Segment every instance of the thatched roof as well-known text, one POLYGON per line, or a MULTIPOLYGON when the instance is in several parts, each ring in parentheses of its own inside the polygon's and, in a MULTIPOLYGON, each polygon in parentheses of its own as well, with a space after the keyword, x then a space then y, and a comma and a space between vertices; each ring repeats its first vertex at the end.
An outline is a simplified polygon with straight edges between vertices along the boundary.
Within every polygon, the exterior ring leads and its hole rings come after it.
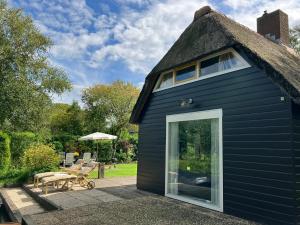
POLYGON ((138 123, 142 112, 161 72, 170 69, 174 67, 205 56, 214 52, 230 47, 234 47, 239 48, 246 52, 256 65, 265 70, 267 75, 289 95, 295 102, 300 103, 300 58, 294 54, 285 46, 275 43, 259 34, 240 24, 220 13, 213 11, 208 7, 204 7, 197 11, 193 21, 186 29, 166 54, 154 68, 146 78, 143 88, 132 113, 130 121, 133 123, 138 123))

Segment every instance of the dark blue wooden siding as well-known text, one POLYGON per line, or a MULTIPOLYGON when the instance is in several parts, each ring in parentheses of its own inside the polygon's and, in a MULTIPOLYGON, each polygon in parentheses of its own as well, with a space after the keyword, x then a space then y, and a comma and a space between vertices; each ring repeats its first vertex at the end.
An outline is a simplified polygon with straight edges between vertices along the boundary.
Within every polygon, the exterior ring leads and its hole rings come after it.
POLYGON ((294 224, 295 220, 294 175, 292 143, 291 112, 291 106, 290 99, 259 69, 255 67, 246 69, 199 81, 194 82, 162 91, 153 93, 143 113, 139 133, 138 175, 137 184, 138 188, 164 195, 165 163, 165 145, 166 115, 188 112, 222 108, 223 113, 224 195, 224 212, 243 217, 260 221, 266 221, 271 224, 294 224), (179 104, 181 99, 192 98, 194 102, 191 108, 181 108, 179 104), (281 96, 285 96, 285 101, 281 101, 281 96))
POLYGON ((293 113, 293 129, 294 133, 293 137, 294 143, 293 142, 295 161, 295 171, 296 193, 297 213, 297 217, 298 217, 297 221, 298 223, 296 224, 300 224, 300 106, 293 103, 292 105, 293 113))

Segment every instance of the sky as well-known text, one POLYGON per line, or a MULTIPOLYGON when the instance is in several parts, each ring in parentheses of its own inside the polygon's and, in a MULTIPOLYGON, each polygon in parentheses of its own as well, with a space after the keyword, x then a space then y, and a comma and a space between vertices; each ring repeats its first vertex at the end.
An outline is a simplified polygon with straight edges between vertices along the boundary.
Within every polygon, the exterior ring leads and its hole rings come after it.
POLYGON ((50 49, 49 60, 55 66, 63 68, 67 73, 73 85, 72 91, 59 96, 54 96, 53 101, 58 102, 70 103, 74 100, 80 103, 82 90, 96 84, 109 84, 118 79, 130 82, 137 86, 142 87, 145 77, 168 50, 187 26, 192 22, 195 11, 205 5, 210 5, 213 9, 225 14, 242 24, 256 31, 256 18, 262 15, 265 9, 269 12, 280 9, 288 14, 291 28, 300 23, 300 0, 225 0, 221 1, 213 0, 8 0, 9 6, 22 8, 26 15, 30 15, 40 31, 51 38, 55 45, 50 49))

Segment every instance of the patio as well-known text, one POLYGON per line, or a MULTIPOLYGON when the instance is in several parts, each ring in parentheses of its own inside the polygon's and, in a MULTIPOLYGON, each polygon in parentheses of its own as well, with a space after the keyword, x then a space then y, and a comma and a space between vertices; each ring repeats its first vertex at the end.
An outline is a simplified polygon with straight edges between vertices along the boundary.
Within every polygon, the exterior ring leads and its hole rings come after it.
POLYGON ((142 191, 136 189, 135 184, 135 177, 127 178, 114 178, 99 180, 96 184, 95 190, 77 190, 66 192, 55 192, 42 196, 46 198, 64 209, 40 214, 31 215, 25 217, 28 224, 43 225, 55 225, 59 224, 70 225, 77 224, 81 225, 88 224, 101 224, 103 225, 128 224, 132 225, 137 224, 150 224, 148 225, 163 224, 175 224, 222 225, 256 225, 251 222, 189 204, 161 196, 142 191))

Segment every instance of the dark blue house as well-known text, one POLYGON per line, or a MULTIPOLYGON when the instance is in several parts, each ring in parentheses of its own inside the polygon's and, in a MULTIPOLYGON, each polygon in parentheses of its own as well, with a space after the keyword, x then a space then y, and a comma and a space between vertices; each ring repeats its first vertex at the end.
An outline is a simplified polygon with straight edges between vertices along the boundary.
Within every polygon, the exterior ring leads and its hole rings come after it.
POLYGON ((288 16, 280 10, 269 13, 265 12, 263 16, 257 19, 258 33, 207 7, 196 11, 193 22, 188 26, 171 48, 145 79, 145 83, 131 116, 131 122, 139 125, 139 143, 137 188, 156 193, 203 207, 269 224, 300 224, 300 71, 300 58, 289 46, 289 37, 288 16))

